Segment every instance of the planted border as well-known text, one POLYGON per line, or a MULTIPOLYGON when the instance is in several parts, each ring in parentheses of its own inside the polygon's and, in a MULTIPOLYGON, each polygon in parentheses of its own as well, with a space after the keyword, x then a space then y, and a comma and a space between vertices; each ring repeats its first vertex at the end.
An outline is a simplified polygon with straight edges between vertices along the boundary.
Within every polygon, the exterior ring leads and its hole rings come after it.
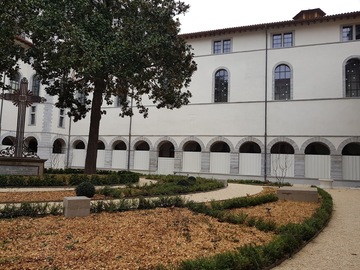
MULTIPOLYGON (((25 187, 64 186, 76 186, 82 182, 86 181, 90 182, 95 185, 120 185, 137 183, 139 182, 140 174, 131 172, 127 172, 120 171, 118 172, 106 171, 107 173, 98 174, 94 175, 86 175, 81 172, 80 174, 81 170, 67 169, 67 172, 73 172, 73 174, 65 174, 65 173, 53 174, 49 173, 44 175, 43 177, 33 176, 2 175, 0 175, 0 187, 25 187)), ((61 172, 61 169, 57 170, 61 172)), ((55 170, 51 171, 54 172, 55 170)))
POLYGON ((281 226, 275 229, 277 236, 270 242, 263 246, 248 245, 241 247, 235 252, 225 252, 212 257, 183 261, 180 265, 178 269, 183 270, 196 270, 200 269, 205 270, 228 269, 245 269, 254 270, 269 269, 279 264, 284 260, 300 250, 303 246, 316 236, 327 224, 331 217, 333 209, 333 204, 332 197, 324 190, 318 188, 318 192, 322 198, 322 203, 319 209, 309 218, 300 224, 289 224, 281 226))

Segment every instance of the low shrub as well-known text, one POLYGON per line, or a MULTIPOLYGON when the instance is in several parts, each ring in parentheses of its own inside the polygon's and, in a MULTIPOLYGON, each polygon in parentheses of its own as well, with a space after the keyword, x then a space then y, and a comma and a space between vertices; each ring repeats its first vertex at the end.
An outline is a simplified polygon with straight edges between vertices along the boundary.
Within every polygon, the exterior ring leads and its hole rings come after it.
POLYGON ((7 187, 8 185, 8 177, 5 175, 0 175, 0 187, 7 187))
POLYGON ((95 186, 91 183, 87 181, 85 181, 76 186, 75 191, 77 196, 85 196, 89 198, 92 198, 95 194, 95 186))
POLYGON ((88 175, 80 174, 71 174, 69 178, 69 185, 72 186, 76 186, 83 182, 89 182, 91 176, 89 177, 88 175))
POLYGON ((124 197, 124 195, 122 191, 120 189, 116 188, 112 188, 108 186, 105 186, 105 187, 97 191, 98 193, 107 197, 115 198, 116 199, 123 197, 124 197))
MULTIPOLYGON (((248 220, 247 224, 268 230, 274 231, 277 235, 272 241, 263 246, 253 246, 251 245, 240 247, 234 252, 227 252, 210 257, 200 258, 193 260, 187 260, 181 263, 179 269, 185 270, 206 269, 267 269, 271 269, 281 260, 290 256, 299 250, 303 245, 317 234, 327 223, 331 217, 333 206, 332 197, 322 189, 317 189, 322 199, 322 203, 320 208, 316 211, 314 215, 300 224, 287 224, 277 228, 274 224, 255 218, 249 219, 243 217, 242 219, 248 220)), ((198 204, 192 203, 187 205, 191 210, 201 212, 205 214, 213 214, 214 210, 204 204, 198 204)), ((232 216, 227 217, 224 215, 221 217, 227 220, 232 216)), ((257 200, 259 203, 261 200, 257 200)))
POLYGON ((62 206, 57 204, 39 203, 21 203, 20 205, 18 204, 5 204, 5 206, 1 208, 0 209, 0 218, 13 218, 26 216, 29 217, 39 217, 44 216, 50 214, 54 215, 58 215, 62 214, 62 206))

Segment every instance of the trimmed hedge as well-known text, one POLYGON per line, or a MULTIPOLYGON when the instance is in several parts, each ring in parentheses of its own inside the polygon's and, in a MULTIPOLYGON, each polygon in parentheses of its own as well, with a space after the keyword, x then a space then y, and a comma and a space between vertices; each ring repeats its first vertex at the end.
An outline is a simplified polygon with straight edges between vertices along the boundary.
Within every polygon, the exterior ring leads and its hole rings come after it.
MULTIPOLYGON (((87 175, 78 172, 81 170, 67 169, 66 168, 66 172, 75 172, 72 174, 66 174, 62 173, 56 174, 46 174, 42 177, 32 176, 2 175, 0 175, 0 187, 29 187, 52 186, 75 186, 85 181, 90 182, 95 185, 123 185, 127 184, 138 183, 140 175, 136 173, 125 171, 113 172, 109 172, 98 175, 87 175)), ((61 169, 57 169, 56 171, 61 171, 61 169)))
MULTIPOLYGON (((326 225, 331 217, 333 209, 333 202, 331 196, 323 190, 318 187, 318 191, 322 199, 322 203, 319 209, 309 218, 300 224, 289 224, 278 227, 274 226, 272 229, 277 235, 272 241, 265 245, 261 246, 248 245, 240 247, 235 252, 226 252, 209 257, 203 257, 192 260, 183 261, 178 268, 181 270, 196 270, 201 269, 205 270, 209 269, 213 270, 222 269, 248 269, 258 270, 271 268, 298 251, 310 240, 318 234, 326 225)), ((116 202, 112 201, 100 201, 94 202, 91 206, 91 212, 96 213, 105 211, 110 212, 126 211, 137 209, 152 209, 158 207, 188 207, 190 210, 210 215, 216 217, 226 217, 224 210, 230 209, 236 205, 243 205, 245 206, 261 204, 275 199, 267 195, 257 197, 249 197, 221 202, 212 202, 210 206, 203 203, 193 203, 195 202, 184 203, 183 199, 179 197, 166 197, 154 199, 144 199, 144 198, 129 200, 123 199, 116 202)), ((4 208, 0 209, 0 218, 12 218, 22 216, 29 216, 33 217, 42 216, 49 214, 62 214, 62 207, 45 203, 23 203, 20 205, 10 204, 6 204, 4 208)), ((167 269, 166 267, 159 265, 157 269, 167 269)), ((254 220, 254 226, 261 222, 254 220)))
MULTIPOLYGON (((200 258, 193 260, 187 260, 181 263, 178 269, 183 270, 196 270, 201 269, 205 270, 226 269, 251 269, 255 270, 268 269, 272 268, 280 262, 300 250, 305 244, 319 233, 326 225, 331 218, 333 207, 333 202, 331 196, 322 189, 318 188, 318 192, 322 198, 322 205, 312 216, 300 224, 289 224, 273 229, 278 235, 270 242, 263 246, 248 245, 241 247, 235 252, 227 252, 215 255, 214 257, 200 258)), ((212 212, 203 206, 199 206, 195 209, 205 211, 212 212)))

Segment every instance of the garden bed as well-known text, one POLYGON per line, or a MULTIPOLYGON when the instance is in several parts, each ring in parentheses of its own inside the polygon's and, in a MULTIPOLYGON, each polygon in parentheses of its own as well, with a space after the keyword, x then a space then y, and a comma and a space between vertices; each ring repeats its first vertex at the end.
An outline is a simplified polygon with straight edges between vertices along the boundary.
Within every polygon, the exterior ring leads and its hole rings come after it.
MULTIPOLYGON (((38 218, 21 218, 0 220, 0 233, 1 237, 0 248, 1 254, 0 269, 67 269, 159 269, 156 265, 175 266, 186 260, 208 257, 228 251, 235 251, 240 247, 248 244, 259 245, 265 245, 276 237, 274 232, 265 232, 252 227, 227 223, 203 214, 196 214, 185 208, 169 207, 125 212, 92 214, 88 217, 68 219, 57 216, 49 216, 38 218)), ((299 222, 310 217, 321 203, 309 203, 277 201, 248 208, 242 210, 249 216, 261 213, 266 214, 262 218, 267 217, 268 213, 266 208, 271 207, 271 219, 277 224, 283 224, 293 222, 299 222), (285 213, 296 213, 296 215, 285 215, 285 213), (304 210, 309 207, 309 211, 304 210)), ((266 190, 261 195, 272 193, 274 191, 266 190)), ((237 209, 229 211, 241 211, 237 209)))

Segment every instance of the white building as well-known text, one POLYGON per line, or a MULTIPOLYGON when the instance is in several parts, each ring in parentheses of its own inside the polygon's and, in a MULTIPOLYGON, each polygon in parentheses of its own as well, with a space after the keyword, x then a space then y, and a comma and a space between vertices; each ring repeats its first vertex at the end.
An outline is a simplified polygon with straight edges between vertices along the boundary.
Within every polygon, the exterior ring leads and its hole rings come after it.
MULTIPOLYGON (((136 115, 131 119, 118 117, 120 109, 116 105, 103 107, 108 111, 101 120, 97 169, 129 169, 149 173, 171 174, 178 173, 218 177, 250 179, 272 179, 283 170, 289 182, 313 184, 320 178, 330 178, 335 180, 335 185, 360 186, 360 11, 327 16, 319 9, 300 11, 293 20, 186 34, 182 35, 193 48, 198 68, 193 77, 190 89, 192 93, 191 104, 172 111, 164 109, 158 110, 150 104, 149 118, 145 119, 140 115, 136 115)), ((84 167, 89 119, 74 123, 66 116, 66 111, 57 108, 53 105, 56 97, 46 95, 44 89, 37 83, 34 70, 23 64, 18 78, 28 77, 31 90, 47 98, 46 104, 34 104, 28 109, 25 136, 30 148, 35 149, 40 157, 47 159, 46 167, 84 167)), ((8 101, 2 101, 1 140, 3 147, 12 143, 16 128, 16 108, 8 101)))

